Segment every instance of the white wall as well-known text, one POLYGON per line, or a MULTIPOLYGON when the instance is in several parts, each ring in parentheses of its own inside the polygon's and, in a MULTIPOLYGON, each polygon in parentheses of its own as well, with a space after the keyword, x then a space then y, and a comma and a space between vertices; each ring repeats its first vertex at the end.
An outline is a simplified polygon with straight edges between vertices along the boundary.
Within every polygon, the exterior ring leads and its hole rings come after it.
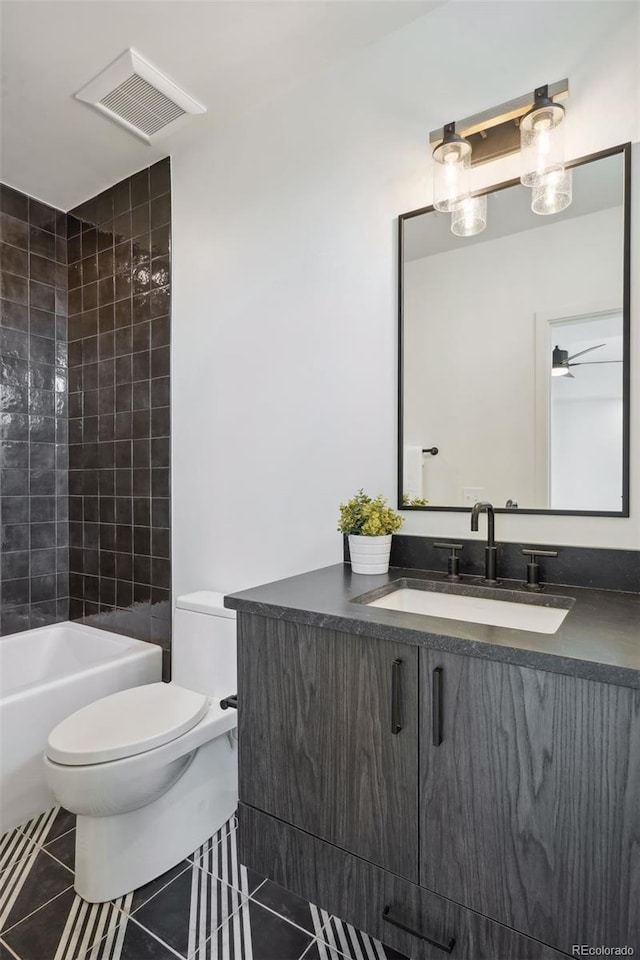
MULTIPOLYGON (((340 560, 341 540, 335 529, 338 503, 362 486, 395 498, 396 454, 396 220, 398 213, 430 203, 428 131, 444 122, 516 96, 547 80, 570 77, 568 156, 579 156, 638 136, 638 6, 632 3, 449 3, 232 126, 222 127, 206 141, 192 137, 173 157, 173 508, 175 593, 201 588, 236 589, 340 560), (455 69, 451 69, 451 42, 455 43, 455 69)), ((498 538, 629 547, 640 546, 637 502, 633 519, 529 517, 499 517, 498 538)), ((404 532, 460 536, 468 532, 468 514, 413 513, 404 532)), ((514 175, 512 160, 485 166, 478 175, 493 183, 514 175)), ((634 374, 640 382, 640 341, 635 338, 634 374)), ((637 433, 639 391, 635 391, 633 427, 637 433)), ((632 485, 640 480, 637 448, 632 485)), ((635 222, 639 220, 640 189, 636 191, 635 222)))
POLYGON ((620 492, 622 488, 622 431, 623 411, 621 399, 597 397, 572 400, 564 399, 554 404, 552 418, 553 425, 551 451, 551 504, 554 509, 608 510, 620 510, 620 492))
MULTIPOLYGON (((482 488, 478 497, 502 507, 511 498, 522 508, 548 508, 547 490, 536 492, 536 315, 545 311, 559 317, 570 315, 578 301, 585 312, 596 311, 606 304, 613 309, 622 307, 622 207, 560 221, 549 218, 538 227, 504 237, 456 249, 406 263, 404 279, 404 398, 404 442, 439 447, 438 457, 424 456, 423 494, 433 505, 464 505, 463 487, 482 488)), ((575 505, 567 509, 594 509, 575 505)))

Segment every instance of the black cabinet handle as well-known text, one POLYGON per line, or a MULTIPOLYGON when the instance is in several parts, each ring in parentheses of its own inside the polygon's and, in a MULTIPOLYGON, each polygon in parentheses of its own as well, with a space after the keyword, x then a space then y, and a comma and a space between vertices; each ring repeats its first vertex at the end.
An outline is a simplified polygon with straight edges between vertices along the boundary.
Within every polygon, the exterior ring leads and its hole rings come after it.
POLYGON ((237 710, 238 708, 237 694, 231 695, 225 698, 220 701, 220 705, 221 709, 225 710, 230 707, 237 710))
POLYGON ((401 666, 402 662, 399 658, 392 662, 392 691, 391 714, 391 730, 392 734, 396 735, 402 730, 401 715, 401 666))
POLYGON ((442 667, 437 667, 433 669, 432 680, 432 742, 434 746, 439 746, 442 742, 442 682, 443 672, 442 667))
POLYGON ((418 931, 413 929, 390 916, 390 908, 387 904, 383 910, 382 914, 383 920, 404 931, 423 940, 433 946, 447 953, 451 953, 455 945, 455 938, 451 938, 445 943, 436 940, 418 931))

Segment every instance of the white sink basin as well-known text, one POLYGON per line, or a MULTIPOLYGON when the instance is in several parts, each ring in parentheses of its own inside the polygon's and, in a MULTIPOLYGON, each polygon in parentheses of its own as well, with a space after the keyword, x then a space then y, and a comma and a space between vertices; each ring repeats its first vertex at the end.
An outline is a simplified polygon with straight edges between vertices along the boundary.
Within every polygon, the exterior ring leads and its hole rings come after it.
POLYGON ((400 611, 456 620, 511 628, 549 634, 556 633, 569 610, 524 602, 520 603, 449 593, 407 588, 402 588, 370 602, 366 605, 400 611))

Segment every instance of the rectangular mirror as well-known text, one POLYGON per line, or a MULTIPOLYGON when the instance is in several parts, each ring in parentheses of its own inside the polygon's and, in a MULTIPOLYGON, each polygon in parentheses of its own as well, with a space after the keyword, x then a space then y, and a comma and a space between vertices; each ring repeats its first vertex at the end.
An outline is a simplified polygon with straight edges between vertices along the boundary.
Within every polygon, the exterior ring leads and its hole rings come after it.
POLYGON ((460 237, 451 232, 451 216, 428 207, 399 217, 399 505, 415 509, 465 510, 481 499, 509 512, 629 516, 630 144, 568 164, 572 171, 573 199, 567 209, 550 216, 531 212, 532 191, 515 181, 487 190, 487 229, 472 237, 460 237))

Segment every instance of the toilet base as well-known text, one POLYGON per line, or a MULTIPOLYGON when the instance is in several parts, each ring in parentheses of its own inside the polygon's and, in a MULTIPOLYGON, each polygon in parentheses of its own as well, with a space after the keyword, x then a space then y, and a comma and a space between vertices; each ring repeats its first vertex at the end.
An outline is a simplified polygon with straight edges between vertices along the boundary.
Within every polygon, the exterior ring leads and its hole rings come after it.
POLYGON ((151 881, 184 859, 218 830, 235 811, 237 804, 237 742, 232 732, 215 738, 197 749, 186 771, 164 794, 149 804, 128 813, 103 817, 77 815, 75 889, 79 896, 93 904, 117 898, 151 881))

